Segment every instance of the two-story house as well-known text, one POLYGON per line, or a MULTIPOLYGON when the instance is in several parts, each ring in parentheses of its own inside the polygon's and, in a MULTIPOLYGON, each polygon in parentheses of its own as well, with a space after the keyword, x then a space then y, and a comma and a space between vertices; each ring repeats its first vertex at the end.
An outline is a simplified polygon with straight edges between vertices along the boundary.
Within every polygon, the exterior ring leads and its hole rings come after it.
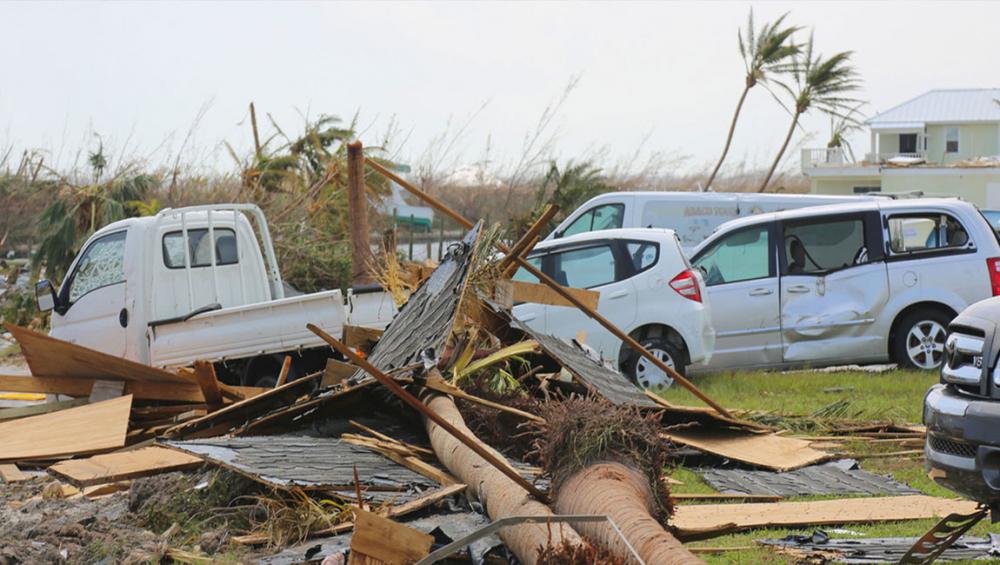
POLYGON ((931 91, 878 114, 865 122, 870 130, 870 150, 861 162, 851 162, 840 148, 802 149, 802 172, 811 179, 811 192, 822 194, 857 194, 871 192, 898 193, 922 193, 929 196, 958 196, 987 209, 1000 210, 1000 89, 950 89, 931 91))

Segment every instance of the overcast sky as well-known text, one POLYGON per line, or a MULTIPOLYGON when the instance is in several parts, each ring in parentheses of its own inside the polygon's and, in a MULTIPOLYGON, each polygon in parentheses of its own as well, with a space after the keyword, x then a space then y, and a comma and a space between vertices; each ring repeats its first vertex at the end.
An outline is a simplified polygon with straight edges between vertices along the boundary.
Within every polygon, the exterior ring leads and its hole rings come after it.
MULTIPOLYGON (((0 49, 4 69, 0 85, 0 147, 41 147, 58 166, 68 166, 77 147, 96 145, 87 132, 98 131, 109 147, 149 157, 154 164, 173 158, 198 114, 205 110, 183 156, 206 166, 229 167, 229 158, 219 142, 226 139, 241 152, 252 146, 246 106, 253 99, 260 115, 269 111, 285 130, 299 131, 304 115, 334 114, 346 118, 360 111, 363 142, 376 143, 395 119, 401 160, 416 161, 447 128, 470 124, 452 154, 457 163, 478 161, 489 143, 491 158, 501 163, 516 158, 546 105, 557 100, 571 78, 580 77, 553 124, 558 130, 558 157, 575 158, 606 146, 617 159, 638 150, 691 156, 687 167, 704 167, 717 157, 744 79, 735 35, 752 5, 759 23, 790 11, 789 21, 815 29, 817 49, 827 54, 851 49, 865 85, 859 95, 870 102, 868 114, 887 109, 932 88, 1000 87, 1000 61, 996 44, 1000 3, 854 3, 840 1, 805 3, 224 3, 0 3, 0 49)), ((753 89, 739 125, 730 161, 764 165, 774 155, 787 128, 788 117, 763 89, 753 89)), ((804 122, 808 145, 825 146, 830 120, 817 114, 804 122)), ((867 151, 867 134, 856 139, 855 150, 867 151)))

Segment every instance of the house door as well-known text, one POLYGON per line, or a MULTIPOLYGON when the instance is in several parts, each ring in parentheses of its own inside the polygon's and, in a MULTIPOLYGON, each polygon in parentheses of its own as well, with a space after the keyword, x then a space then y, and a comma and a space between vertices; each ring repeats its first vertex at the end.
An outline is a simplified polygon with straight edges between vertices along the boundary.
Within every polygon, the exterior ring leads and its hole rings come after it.
POLYGON ((917 133, 910 133, 908 134, 899 134, 899 153, 904 154, 914 154, 918 152, 917 147, 917 133))

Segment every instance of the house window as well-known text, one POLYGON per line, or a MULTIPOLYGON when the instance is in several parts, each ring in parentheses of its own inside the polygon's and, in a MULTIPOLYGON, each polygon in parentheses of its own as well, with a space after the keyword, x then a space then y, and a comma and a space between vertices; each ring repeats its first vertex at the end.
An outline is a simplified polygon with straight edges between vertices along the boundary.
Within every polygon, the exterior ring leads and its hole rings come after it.
POLYGON ((917 153, 917 134, 913 133, 907 134, 899 134, 899 153, 904 154, 913 154, 917 153))
POLYGON ((946 130, 946 153, 959 153, 959 127, 948 127, 946 130))

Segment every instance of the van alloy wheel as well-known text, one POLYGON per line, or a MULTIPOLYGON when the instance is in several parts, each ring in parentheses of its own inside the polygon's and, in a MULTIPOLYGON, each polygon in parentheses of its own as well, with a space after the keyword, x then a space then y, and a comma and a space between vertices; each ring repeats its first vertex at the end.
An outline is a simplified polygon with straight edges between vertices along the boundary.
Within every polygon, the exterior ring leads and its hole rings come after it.
POLYGON ((921 320, 910 327, 906 340, 906 353, 911 363, 920 369, 937 369, 943 361, 946 331, 943 325, 934 320, 921 320))
MULTIPOLYGON (((635 381, 643 388, 654 392, 658 392, 667 389, 673 385, 674 379, 668 375, 647 359, 645 357, 639 356, 636 362, 635 369, 635 381)), ((661 361, 667 366, 672 369, 676 368, 675 363, 670 353, 662 349, 656 348, 650 348, 649 350, 655 358, 661 361)))

